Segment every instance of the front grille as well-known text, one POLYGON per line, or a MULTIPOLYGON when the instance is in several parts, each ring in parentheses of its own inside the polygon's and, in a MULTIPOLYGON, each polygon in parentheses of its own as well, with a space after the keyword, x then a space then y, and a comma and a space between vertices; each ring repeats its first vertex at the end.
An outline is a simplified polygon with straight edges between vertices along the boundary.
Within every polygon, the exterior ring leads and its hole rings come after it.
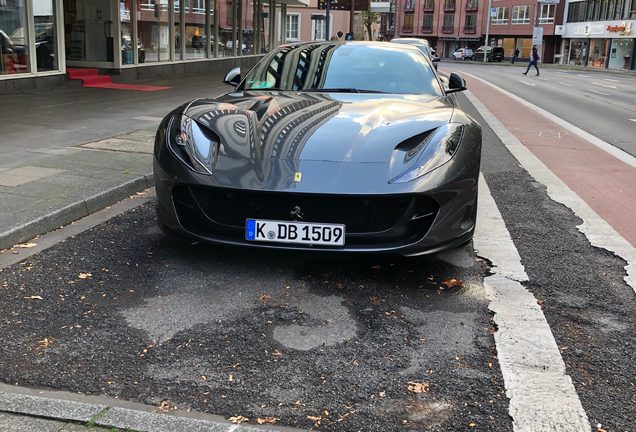
POLYGON ((261 192, 201 187, 189 187, 192 195, 208 218, 219 224, 243 229, 247 218, 279 220, 294 220, 290 214, 294 207, 299 207, 303 215, 302 221, 307 222, 336 223, 346 225, 348 234, 363 233, 379 233, 390 229, 399 222, 414 201, 412 196, 376 196, 306 194, 282 192, 261 192))

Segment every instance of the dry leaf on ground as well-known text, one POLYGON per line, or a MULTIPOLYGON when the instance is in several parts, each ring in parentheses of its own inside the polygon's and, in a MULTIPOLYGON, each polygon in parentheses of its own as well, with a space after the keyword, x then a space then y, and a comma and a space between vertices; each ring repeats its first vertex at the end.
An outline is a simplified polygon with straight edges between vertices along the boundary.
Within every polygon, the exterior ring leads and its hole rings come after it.
POLYGON ((279 418, 273 417, 264 417, 262 418, 257 418, 257 420, 256 420, 258 424, 275 424, 278 419, 279 418))
POLYGON ((16 248, 32 248, 37 246, 37 243, 32 242, 28 242, 30 243, 17 244, 13 247, 16 248))
POLYGON ((261 301, 271 301, 273 300, 271 296, 267 294, 262 294, 259 299, 261 301))
POLYGON ((315 422, 319 422, 323 419, 322 418, 321 416, 307 416, 307 420, 308 419, 315 422))
POLYGON ((38 295, 34 295, 30 296, 24 297, 24 299, 35 300, 43 300, 43 297, 42 297, 38 295))
POLYGON ((451 288, 462 288, 464 287, 464 283, 460 279, 454 278, 450 278, 441 282, 442 284, 443 285, 450 289, 451 288))
POLYGON ((159 411, 164 412, 168 412, 170 409, 170 405, 168 400, 163 400, 159 406, 159 411))
POLYGON ((428 392, 430 387, 429 383, 421 382, 408 382, 408 391, 414 393, 424 393, 428 392))
POLYGON ((38 347, 41 348, 47 348, 53 344, 55 340, 56 339, 47 337, 42 340, 38 342, 38 347))
POLYGON ((238 416, 234 416, 227 419, 232 423, 239 424, 241 424, 240 423, 248 421, 249 419, 243 416, 239 415, 238 416))
POLYGON ((283 356, 283 353, 278 350, 274 350, 271 354, 272 356, 276 356, 278 357, 283 356))
POLYGON ((78 278, 81 279, 86 279, 92 277, 92 274, 90 273, 79 273, 78 278))

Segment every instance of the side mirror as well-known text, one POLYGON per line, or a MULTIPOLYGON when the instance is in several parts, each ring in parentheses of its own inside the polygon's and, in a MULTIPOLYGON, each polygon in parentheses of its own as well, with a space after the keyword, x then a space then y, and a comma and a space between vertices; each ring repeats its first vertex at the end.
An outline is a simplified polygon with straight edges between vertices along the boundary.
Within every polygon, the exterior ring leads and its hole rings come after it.
POLYGON ((440 57, 434 56, 431 59, 431 61, 435 63, 440 62, 440 57))
POLYGON ((449 79, 448 90, 446 90, 446 94, 462 91, 467 89, 465 81, 459 74, 455 73, 451 73, 449 79))
POLYGON ((241 82, 241 71, 240 67, 235 67, 227 73, 223 81, 225 83, 234 87, 237 87, 241 82))

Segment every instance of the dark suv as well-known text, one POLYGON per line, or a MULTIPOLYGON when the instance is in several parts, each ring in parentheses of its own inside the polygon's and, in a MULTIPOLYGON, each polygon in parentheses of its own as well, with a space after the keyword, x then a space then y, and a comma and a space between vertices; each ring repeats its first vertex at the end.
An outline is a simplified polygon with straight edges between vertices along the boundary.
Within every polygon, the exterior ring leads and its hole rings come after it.
POLYGON ((504 57, 504 48, 499 46, 481 46, 475 53, 475 59, 479 61, 483 61, 484 55, 484 51, 486 54, 486 58, 488 62, 501 62, 504 57))

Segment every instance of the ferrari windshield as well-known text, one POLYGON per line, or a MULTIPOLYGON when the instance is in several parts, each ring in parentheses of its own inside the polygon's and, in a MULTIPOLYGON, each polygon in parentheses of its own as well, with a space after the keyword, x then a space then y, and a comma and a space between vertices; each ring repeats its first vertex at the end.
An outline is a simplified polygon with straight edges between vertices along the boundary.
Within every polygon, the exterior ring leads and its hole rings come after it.
POLYGON ((435 74, 427 59, 417 49, 388 43, 336 43, 307 44, 282 47, 265 56, 247 75, 244 85, 244 90, 271 90, 296 91, 368 93, 419 94, 441 96, 443 93, 435 74))

